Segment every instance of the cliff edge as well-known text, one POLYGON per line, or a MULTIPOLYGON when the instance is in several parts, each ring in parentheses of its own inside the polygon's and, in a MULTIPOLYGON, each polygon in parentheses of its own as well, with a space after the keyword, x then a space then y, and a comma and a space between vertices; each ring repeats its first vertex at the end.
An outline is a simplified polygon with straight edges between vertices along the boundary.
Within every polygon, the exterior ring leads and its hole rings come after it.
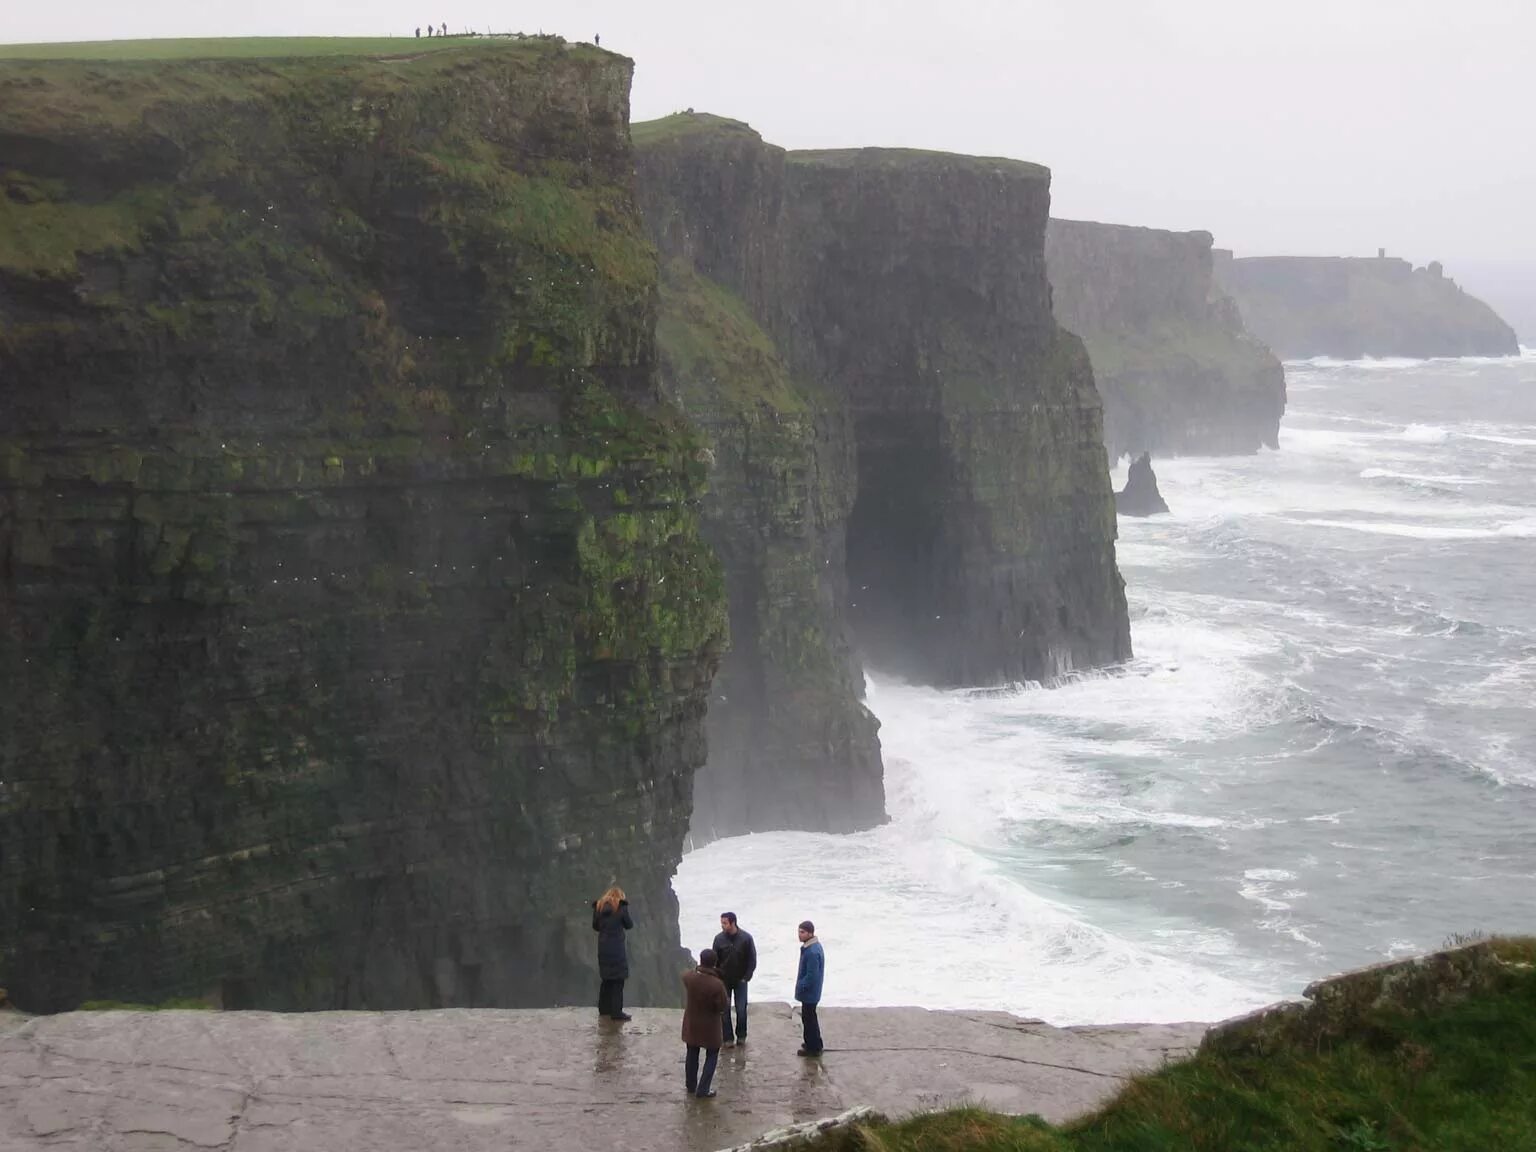
POLYGON ((545 38, 383 58, 0 62, 0 818, 0 973, 18 1006, 52 1012, 94 997, 149 1001, 190 994, 232 1006, 295 1009, 587 1003, 596 983, 587 901, 617 879, 645 928, 631 944, 632 999, 674 1002, 679 951, 671 878, 680 859, 707 698, 725 626, 720 568, 698 532, 703 445, 657 388, 654 255, 634 210, 628 128, 629 60, 545 38))
POLYGON ((1053 676, 1130 655, 1123 588, 1113 557, 1113 499, 1104 462, 1098 397, 1082 347, 1051 316, 1043 249, 1049 173, 1019 161, 886 150, 786 153, 740 122, 689 113, 634 126, 641 211, 664 259, 661 340, 667 384, 713 439, 715 460, 706 524, 727 565, 733 642, 710 706, 710 765, 696 778, 695 836, 781 827, 864 828, 884 818, 878 746, 862 697, 863 664, 932 684, 982 684, 1053 676))
POLYGON ((1104 438, 1111 459, 1149 452, 1159 455, 1244 454, 1278 446, 1278 428, 1287 402, 1283 369, 1276 357, 1246 330, 1234 304, 1213 281, 1212 236, 1206 232, 1181 232, 1052 218, 1045 242, 1057 321, 1084 340, 1104 404, 1104 438))
POLYGON ((1439 357, 1519 355, 1515 332, 1487 304, 1464 291, 1435 263, 1419 269, 1398 258, 1262 257, 1235 259, 1225 252, 1217 262, 1218 279, 1236 302, 1249 329, 1283 358, 1439 357))

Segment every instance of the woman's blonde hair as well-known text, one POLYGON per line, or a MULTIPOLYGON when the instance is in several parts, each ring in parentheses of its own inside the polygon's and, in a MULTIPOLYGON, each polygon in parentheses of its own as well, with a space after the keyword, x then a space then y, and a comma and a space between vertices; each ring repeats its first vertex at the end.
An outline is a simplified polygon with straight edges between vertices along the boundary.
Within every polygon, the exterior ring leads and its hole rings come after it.
POLYGON ((626 900, 625 894, 621 888, 615 886, 609 888, 598 901, 597 908, 598 912, 607 911, 617 911, 620 904, 626 900))

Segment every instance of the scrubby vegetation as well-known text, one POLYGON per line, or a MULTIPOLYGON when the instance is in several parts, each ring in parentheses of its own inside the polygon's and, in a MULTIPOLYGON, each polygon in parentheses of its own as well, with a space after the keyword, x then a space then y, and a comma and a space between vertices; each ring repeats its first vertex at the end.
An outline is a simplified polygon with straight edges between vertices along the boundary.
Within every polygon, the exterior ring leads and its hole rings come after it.
POLYGON ((1106 1109, 1067 1126, 1054 1128, 1036 1117, 1011 1117, 968 1108, 843 1132, 820 1145, 825 1152, 1461 1152, 1536 1148, 1536 938, 1494 940, 1492 944, 1509 969, 1497 987, 1451 1004, 1422 1011, 1374 1009, 1347 1038, 1304 1050, 1238 1055, 1206 1053, 1133 1082, 1106 1109))

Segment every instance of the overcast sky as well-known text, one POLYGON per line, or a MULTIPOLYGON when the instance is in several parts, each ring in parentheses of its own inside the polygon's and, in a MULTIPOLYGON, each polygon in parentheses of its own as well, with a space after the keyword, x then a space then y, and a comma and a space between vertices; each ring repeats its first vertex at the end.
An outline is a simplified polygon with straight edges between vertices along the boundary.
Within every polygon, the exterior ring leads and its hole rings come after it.
POLYGON ((748 120, 770 141, 789 147, 908 146, 1017 157, 1051 166, 1056 215, 1181 229, 1204 228, 1240 254, 1373 254, 1379 245, 1421 263, 1438 257, 1454 275, 1459 261, 1536 260, 1536 133, 1532 51, 1536 46, 1536 0, 731 0, 430 0, 245 0, 15 0, 7 5, 0 35, 12 42, 178 36, 403 34, 428 21, 478 29, 544 31, 602 43, 635 59, 634 117, 641 120, 687 107, 748 120))

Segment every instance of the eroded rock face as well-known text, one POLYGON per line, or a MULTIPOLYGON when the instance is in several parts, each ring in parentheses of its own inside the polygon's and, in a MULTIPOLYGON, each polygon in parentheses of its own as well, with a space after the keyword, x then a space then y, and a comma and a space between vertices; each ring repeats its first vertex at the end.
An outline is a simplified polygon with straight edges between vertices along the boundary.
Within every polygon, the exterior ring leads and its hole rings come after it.
POLYGON ((784 155, 738 122, 699 115, 635 127, 639 203, 663 259, 658 335, 663 383, 710 439, 713 457, 704 531, 725 565, 732 642, 712 691, 708 714, 709 762, 695 778, 692 836, 695 845, 725 835, 782 828, 854 832, 885 820, 883 773, 875 718, 863 702, 863 668, 853 653, 848 618, 845 530, 855 491, 854 439, 848 413, 830 394, 789 369, 776 342, 759 324, 740 292, 776 299, 779 282, 784 155))
POLYGON ((725 628, 721 572, 697 531, 701 444, 657 390, 654 345, 655 260, 634 212, 627 136, 629 61, 544 41, 390 60, 0 66, 0 863, 0 971, 18 1006, 49 1012, 93 997, 154 1002, 182 994, 279 1009, 587 1003, 597 983, 587 901, 616 879, 633 900, 631 1001, 676 1002, 677 926, 670 880, 681 853, 709 683, 725 628))
POLYGON ((1038 680, 1127 658, 1131 652, 1122 581, 1115 564, 1113 501, 1104 462, 1101 406, 1083 346, 1052 318, 1043 244, 1049 205, 1049 173, 1043 167, 1007 160, 870 149, 852 152, 791 153, 787 170, 787 221, 795 286, 769 324, 791 350, 790 363, 843 396, 854 420, 858 451, 858 496, 848 522, 849 579, 854 630, 870 664, 929 684, 958 685, 1038 680))
POLYGON ((1160 493, 1149 455, 1144 453, 1130 465, 1125 488, 1115 494, 1116 509, 1119 514, 1141 517, 1168 512, 1169 508, 1160 493))
POLYGON ((1398 258, 1266 257, 1231 259, 1229 255, 1218 262, 1218 274, 1225 289, 1234 298, 1249 329, 1284 359, 1324 356, 1347 358, 1395 356, 1412 357, 1518 355, 1519 347, 1515 332, 1487 304, 1462 290, 1437 264, 1418 269, 1398 258))
POLYGON ((1127 454, 1242 454, 1278 446, 1278 430, 1286 402, 1283 369, 1276 357, 1246 330, 1233 303, 1213 281, 1212 236, 1205 232, 1178 232, 1053 218, 1048 226, 1046 247, 1057 321, 1085 341, 1104 406, 1104 437, 1112 460, 1127 454))
POLYGON ((672 385, 717 444, 709 530, 728 567, 734 641, 711 704, 711 761, 697 779, 695 831, 868 825, 882 818, 874 728, 860 702, 861 669, 848 653, 849 628, 872 666, 941 685, 1041 678, 1123 658, 1130 652, 1122 585, 1113 560, 1113 507, 1104 462, 1098 398, 1080 345, 1051 318, 1041 245, 1048 203, 1048 173, 1020 162, 906 152, 784 153, 738 122, 686 114, 634 128, 642 212, 665 260, 661 342, 672 385))

